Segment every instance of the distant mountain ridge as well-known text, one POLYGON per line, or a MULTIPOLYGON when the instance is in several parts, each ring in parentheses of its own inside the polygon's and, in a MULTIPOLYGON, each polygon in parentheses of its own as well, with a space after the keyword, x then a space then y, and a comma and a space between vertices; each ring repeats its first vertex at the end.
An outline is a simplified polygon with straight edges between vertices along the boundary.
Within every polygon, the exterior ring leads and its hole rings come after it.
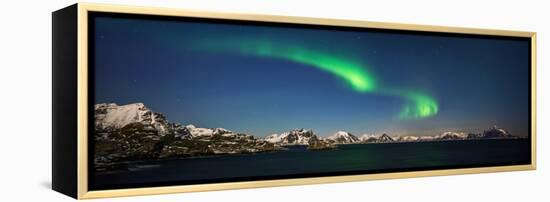
POLYGON ((493 126, 493 127, 481 133, 475 133, 453 132, 443 132, 442 134, 433 136, 416 136, 412 135, 396 136, 390 136, 386 134, 379 135, 365 134, 359 138, 362 143, 377 143, 400 142, 414 142, 437 141, 464 140, 492 139, 516 138, 520 138, 515 136, 514 136, 504 129, 493 126))
POLYGON ((118 105, 114 103, 104 103, 94 105, 95 153, 95 163, 100 167, 108 167, 114 163, 137 160, 167 158, 175 158, 212 155, 263 152, 285 150, 285 146, 303 145, 312 150, 335 149, 337 145, 352 144, 392 143, 409 142, 440 141, 517 138, 504 129, 495 126, 481 133, 447 132, 434 136, 400 136, 392 137, 384 133, 380 135, 365 134, 359 137, 345 131, 339 131, 325 138, 317 136, 312 129, 299 128, 278 134, 273 134, 264 138, 260 138, 247 134, 235 132, 222 128, 201 128, 190 124, 185 126, 178 123, 170 123, 163 114, 152 111, 142 103, 138 103, 123 105, 118 105))

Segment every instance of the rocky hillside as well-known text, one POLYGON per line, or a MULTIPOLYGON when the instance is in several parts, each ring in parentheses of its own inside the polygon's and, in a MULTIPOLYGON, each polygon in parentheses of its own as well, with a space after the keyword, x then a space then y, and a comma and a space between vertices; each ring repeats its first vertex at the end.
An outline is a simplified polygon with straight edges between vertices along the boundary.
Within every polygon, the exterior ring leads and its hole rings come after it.
POLYGON ((291 132, 286 132, 279 135, 278 134, 274 134, 267 136, 267 137, 263 139, 268 142, 275 143, 283 145, 308 145, 310 139, 314 136, 316 136, 313 132, 312 130, 306 130, 308 129, 296 129, 289 131, 291 132))
POLYGON ((388 135, 384 133, 385 134, 379 135, 372 135, 366 134, 362 136, 359 139, 361 144, 362 143, 387 143, 396 141, 396 140, 388 135))
POLYGON ((321 139, 316 136, 314 136, 310 138, 308 142, 308 149, 311 150, 322 150, 335 149, 336 147, 337 146, 333 143, 332 142, 321 139))
POLYGON ((467 134, 463 133, 451 132, 444 132, 444 133, 438 136, 434 137, 434 139, 441 140, 463 140, 467 138, 467 134))
POLYGON ((95 121, 95 151, 95 164, 98 169, 106 168, 120 162, 168 158, 175 158, 212 155, 263 152, 285 149, 280 146, 249 135, 234 132, 221 128, 210 129, 206 128, 198 128, 192 125, 184 126, 170 122, 160 113, 153 112, 141 103, 122 105, 110 104, 96 104, 94 113, 95 121))
POLYGON ((270 135, 264 138, 265 141, 275 144, 283 146, 302 145, 307 145, 308 149, 317 150, 332 149, 336 148, 333 142, 327 140, 319 137, 311 130, 303 129, 295 129, 288 132, 283 133, 279 135, 275 134, 270 135))

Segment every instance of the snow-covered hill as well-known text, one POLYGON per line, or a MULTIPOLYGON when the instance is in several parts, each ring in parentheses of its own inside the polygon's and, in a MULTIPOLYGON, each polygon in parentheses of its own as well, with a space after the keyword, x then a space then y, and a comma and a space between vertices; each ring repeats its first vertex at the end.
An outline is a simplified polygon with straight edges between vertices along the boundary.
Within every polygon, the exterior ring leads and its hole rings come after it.
POLYGON ((231 131, 223 128, 200 128, 196 127, 193 125, 188 125, 184 127, 190 133, 192 137, 208 136, 221 135, 230 136, 233 134, 235 134, 231 131))
POLYGON ((221 128, 201 128, 191 125, 183 126, 177 123, 171 123, 160 113, 153 112, 141 103, 122 105, 111 103, 94 105, 95 129, 95 161, 96 169, 105 169, 114 164, 125 161, 167 158, 179 158, 196 156, 261 152, 279 150, 284 149, 277 145, 264 141, 248 134, 237 133, 221 128))
POLYGON ((489 139, 498 138, 513 138, 514 136, 510 134, 507 130, 497 127, 498 126, 493 126, 493 127, 489 129, 484 131, 481 136, 481 138, 489 139))
POLYGON ((435 139, 442 140, 463 140, 467 138, 468 136, 468 135, 464 133, 454 132, 444 132, 444 133, 438 136, 434 137, 435 139))
POLYGON ((334 134, 330 136, 325 138, 326 139, 332 141, 337 144, 351 144, 360 143, 360 139, 348 132, 343 131, 339 131, 334 134))
POLYGON ((375 141, 378 137, 378 135, 370 134, 363 134, 363 135, 359 137, 359 139, 362 143, 375 142, 375 141))
POLYGON ((155 135, 162 136, 169 134, 174 134, 177 136, 184 136, 183 131, 183 127, 180 125, 171 123, 160 113, 153 112, 142 103, 136 103, 124 105, 118 105, 114 103, 104 103, 94 105, 94 113, 96 134, 102 134, 102 133, 121 129, 130 125, 138 123, 142 126, 144 131, 150 131, 155 133, 155 135))
POLYGON ((385 143, 398 141, 396 140, 398 139, 391 137, 385 133, 384 133, 380 135, 366 134, 363 135, 359 138, 360 142, 361 143, 385 143))
POLYGON ((408 136, 398 136, 400 137, 396 138, 396 141, 401 142, 411 142, 418 141, 420 138, 416 136, 406 135, 408 136))
POLYGON ((303 129, 303 128, 301 129, 296 129, 289 131, 291 132, 286 132, 279 135, 277 134, 273 134, 268 136, 263 139, 268 142, 273 143, 284 145, 308 145, 309 140, 315 135, 312 130, 303 129))

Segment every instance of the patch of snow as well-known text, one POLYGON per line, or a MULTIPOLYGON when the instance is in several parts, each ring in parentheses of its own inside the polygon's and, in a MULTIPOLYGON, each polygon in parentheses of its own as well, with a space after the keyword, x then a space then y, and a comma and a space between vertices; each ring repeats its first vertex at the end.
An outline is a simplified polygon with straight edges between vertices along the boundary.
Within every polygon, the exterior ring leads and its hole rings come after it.
POLYGON ((130 123, 143 121, 142 115, 149 111, 142 103, 138 103, 119 106, 115 104, 111 103, 109 104, 105 104, 98 106, 96 104, 95 108, 102 107, 106 110, 104 114, 100 114, 96 117, 96 121, 100 121, 103 127, 109 127, 120 128, 130 123))
POLYGON ((190 134, 194 137, 203 136, 212 136, 214 134, 214 130, 213 129, 205 128, 193 128, 190 130, 190 134))
POLYGON ((444 133, 436 137, 439 139, 465 139, 467 138, 467 134, 460 132, 462 133, 452 132, 444 132, 444 133))
POLYGON ((265 141, 272 143, 277 143, 281 142, 281 137, 277 134, 272 134, 264 138, 265 141))

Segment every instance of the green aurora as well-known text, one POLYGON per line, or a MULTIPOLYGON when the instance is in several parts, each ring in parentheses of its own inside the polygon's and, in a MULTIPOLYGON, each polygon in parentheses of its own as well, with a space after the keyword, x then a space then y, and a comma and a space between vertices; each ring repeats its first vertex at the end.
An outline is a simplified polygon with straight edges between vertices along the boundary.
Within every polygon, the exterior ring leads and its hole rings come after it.
POLYGON ((405 105, 396 117, 403 120, 427 118, 438 114, 438 102, 431 96, 425 93, 417 91, 389 88, 380 84, 377 80, 376 76, 357 60, 350 58, 340 57, 306 48, 298 46, 289 45, 289 43, 278 42, 276 43, 266 40, 254 40, 226 39, 221 41, 220 40, 198 41, 192 48, 205 51, 219 51, 232 53, 236 51, 242 55, 249 55, 286 60, 310 66, 332 74, 344 80, 352 90, 361 93, 367 93, 399 97, 406 100, 405 105))

